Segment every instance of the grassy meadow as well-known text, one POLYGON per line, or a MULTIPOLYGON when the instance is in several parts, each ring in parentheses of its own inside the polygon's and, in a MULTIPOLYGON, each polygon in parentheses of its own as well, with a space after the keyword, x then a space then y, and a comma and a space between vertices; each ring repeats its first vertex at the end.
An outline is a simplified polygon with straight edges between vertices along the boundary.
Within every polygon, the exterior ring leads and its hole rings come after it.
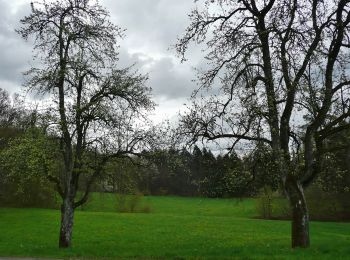
POLYGON ((166 258, 180 258, 199 259, 203 258, 260 259, 350 259, 350 223, 311 222, 311 248, 306 250, 290 250, 290 221, 269 221, 256 219, 255 201, 251 199, 213 199, 147 196, 142 198, 141 205, 149 209, 151 213, 116 213, 116 199, 114 194, 94 194, 92 200, 82 209, 77 210, 75 217, 75 224, 73 234, 73 248, 66 250, 57 249, 60 214, 58 210, 38 209, 14 209, 4 208, 0 209, 0 256, 13 256, 55 258, 87 258, 91 259, 102 258, 108 259, 136 257, 161 259, 166 258))

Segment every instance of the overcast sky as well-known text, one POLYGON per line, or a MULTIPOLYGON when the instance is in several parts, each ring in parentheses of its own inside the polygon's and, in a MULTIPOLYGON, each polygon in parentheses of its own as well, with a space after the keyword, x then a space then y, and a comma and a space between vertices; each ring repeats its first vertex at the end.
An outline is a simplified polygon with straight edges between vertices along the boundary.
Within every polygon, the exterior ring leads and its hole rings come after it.
MULTIPOLYGON (((100 0, 101 4, 109 11, 113 22, 126 30, 126 36, 120 43, 120 61, 121 67, 137 63, 141 71, 150 75, 148 83, 153 89, 154 100, 159 104, 153 117, 158 122, 163 119, 173 119, 189 97, 196 85, 192 80, 196 77, 193 69, 200 61, 197 49, 188 54, 192 59, 182 65, 172 46, 176 43, 177 37, 182 35, 189 21, 187 15, 196 6, 193 0, 100 0)), ((22 73, 28 68, 32 58, 31 45, 23 41, 14 31, 19 25, 19 20, 25 15, 30 13, 30 0, 0 0, 0 88, 4 88, 11 92, 19 92, 23 81, 22 73)))

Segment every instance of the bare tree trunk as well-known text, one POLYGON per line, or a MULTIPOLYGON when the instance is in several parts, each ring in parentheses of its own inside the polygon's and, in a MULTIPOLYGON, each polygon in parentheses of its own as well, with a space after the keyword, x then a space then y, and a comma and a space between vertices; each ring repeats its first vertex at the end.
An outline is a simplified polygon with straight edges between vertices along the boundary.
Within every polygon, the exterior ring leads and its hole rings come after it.
POLYGON ((303 188, 300 182, 293 176, 288 176, 285 184, 286 191, 288 196, 292 211, 292 248, 307 248, 310 246, 309 225, 309 215, 304 194, 303 188))
POLYGON ((73 202, 70 198, 65 198, 62 205, 61 206, 61 224, 59 242, 59 247, 62 248, 69 248, 71 245, 72 233, 73 227, 74 211, 73 202))

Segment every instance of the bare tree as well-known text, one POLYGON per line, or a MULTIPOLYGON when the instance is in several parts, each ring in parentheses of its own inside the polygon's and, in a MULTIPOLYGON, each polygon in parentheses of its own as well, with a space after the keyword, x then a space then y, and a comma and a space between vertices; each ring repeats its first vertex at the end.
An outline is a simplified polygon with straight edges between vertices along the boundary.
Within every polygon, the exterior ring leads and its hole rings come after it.
POLYGON ((27 86, 30 90, 52 97, 46 114, 50 115, 49 129, 59 136, 64 166, 61 176, 47 176, 56 186, 58 192, 62 198, 59 246, 64 248, 71 246, 74 210, 86 202, 92 185, 101 174, 106 163, 112 158, 135 154, 146 148, 145 146, 150 136, 147 130, 145 112, 153 109, 154 104, 150 99, 150 89, 144 86, 146 77, 133 72, 133 68, 117 69, 116 62, 118 60, 117 41, 122 35, 122 30, 110 22, 108 12, 94 1, 86 0, 58 0, 53 2, 39 1, 31 4, 31 14, 21 20, 22 26, 17 32, 26 40, 30 37, 34 37, 34 49, 41 66, 30 69, 26 74, 28 79, 27 86), (82 196, 78 199, 79 179, 83 173, 89 178, 82 196))
POLYGON ((193 136, 193 142, 200 138, 208 140, 231 139, 234 147, 239 141, 264 142, 270 146, 276 159, 282 183, 293 211, 292 230, 292 247, 309 247, 309 217, 303 189, 314 180, 319 172, 322 155, 322 146, 328 136, 347 127, 341 124, 349 117, 349 101, 343 102, 342 109, 336 109, 337 100, 345 96, 349 97, 349 46, 350 0, 329 1, 307 0, 242 0, 238 1, 218 0, 207 0, 190 14, 190 24, 176 46, 179 54, 185 59, 185 53, 192 42, 202 46, 209 68, 199 74, 200 88, 205 89, 220 85, 218 93, 200 101, 198 92, 194 95, 193 104, 189 111, 182 119, 182 131, 193 136), (303 152, 302 161, 304 166, 300 169, 294 166, 296 149, 303 152))
POLYGON ((15 127, 23 129, 30 123, 30 113, 34 113, 34 109, 25 109, 24 105, 24 101, 20 98, 19 94, 16 93, 11 96, 9 94, 5 89, 0 88, 0 128, 8 128, 15 127))

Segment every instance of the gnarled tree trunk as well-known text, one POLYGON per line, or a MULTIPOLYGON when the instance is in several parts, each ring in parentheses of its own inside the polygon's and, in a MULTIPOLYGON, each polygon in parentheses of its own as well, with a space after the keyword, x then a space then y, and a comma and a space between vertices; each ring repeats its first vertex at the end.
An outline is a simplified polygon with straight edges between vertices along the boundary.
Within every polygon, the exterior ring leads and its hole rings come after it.
POLYGON ((309 215, 304 194, 303 188, 300 182, 296 178, 296 177, 292 175, 288 175, 287 180, 286 178, 285 188, 288 196, 292 211, 292 248, 306 248, 310 246, 309 225, 309 215))
POLYGON ((71 246, 72 232, 73 228, 74 212, 74 204, 72 200, 68 198, 65 198, 61 206, 61 225, 60 229, 59 246, 61 248, 68 248, 71 246))

